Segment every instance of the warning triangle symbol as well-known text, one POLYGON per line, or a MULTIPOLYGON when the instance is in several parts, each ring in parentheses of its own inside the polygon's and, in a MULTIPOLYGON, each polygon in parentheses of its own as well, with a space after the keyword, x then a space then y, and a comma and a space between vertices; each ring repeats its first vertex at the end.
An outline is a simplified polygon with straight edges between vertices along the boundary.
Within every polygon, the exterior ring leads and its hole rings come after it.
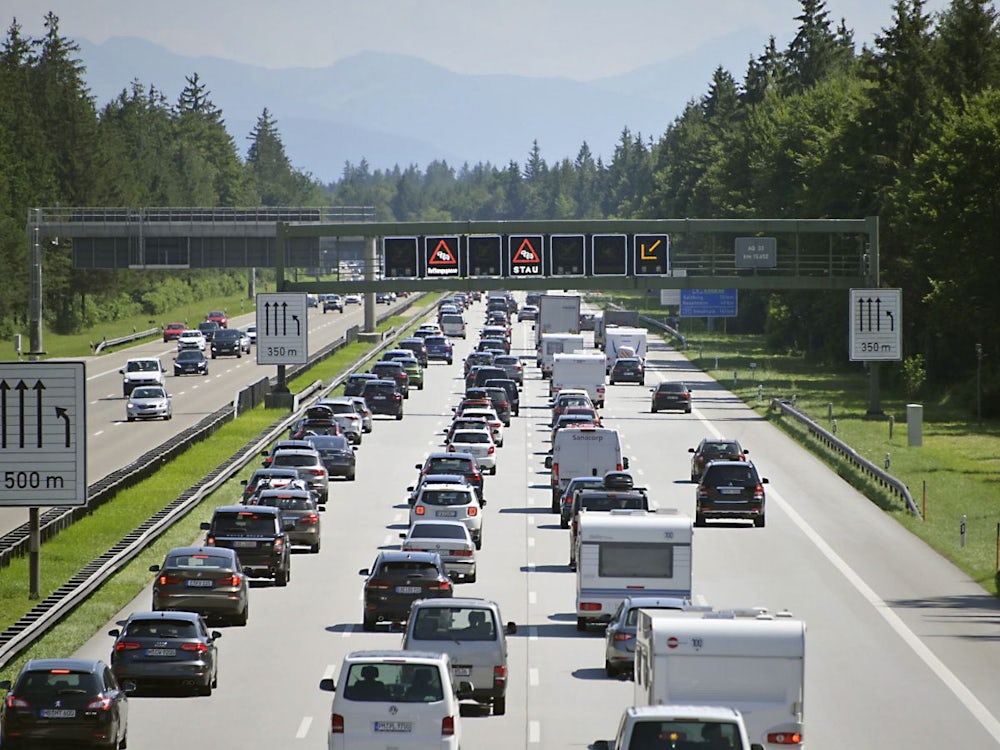
POLYGON ((446 240, 441 239, 428 259, 429 265, 457 265, 457 260, 446 240))
POLYGON ((519 246, 512 259, 511 263, 530 264, 537 264, 541 261, 539 255, 529 238, 525 238, 519 246))

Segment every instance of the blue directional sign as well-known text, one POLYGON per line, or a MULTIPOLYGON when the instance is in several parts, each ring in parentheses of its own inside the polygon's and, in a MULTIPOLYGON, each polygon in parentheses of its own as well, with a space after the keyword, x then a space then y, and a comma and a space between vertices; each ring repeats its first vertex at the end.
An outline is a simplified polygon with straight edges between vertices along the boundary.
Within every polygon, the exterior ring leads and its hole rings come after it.
POLYGON ((736 317, 738 312, 738 294, 736 289, 682 289, 680 299, 680 317, 736 317))

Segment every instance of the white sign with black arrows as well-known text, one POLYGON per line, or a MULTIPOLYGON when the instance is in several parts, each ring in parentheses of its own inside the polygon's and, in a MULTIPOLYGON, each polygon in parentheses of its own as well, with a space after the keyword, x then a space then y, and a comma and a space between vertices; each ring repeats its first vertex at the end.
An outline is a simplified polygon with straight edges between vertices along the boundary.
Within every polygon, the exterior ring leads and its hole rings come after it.
POLYGON ((851 289, 849 314, 850 326, 850 361, 898 361, 902 359, 901 343, 902 317, 900 289, 851 289))
POLYGON ((256 296, 257 350, 257 363, 261 365, 275 365, 306 364, 308 359, 307 333, 308 335, 307 302, 305 293, 263 293, 256 296))
POLYGON ((0 362, 0 506, 42 507, 47 506, 81 506, 87 503, 86 460, 86 414, 85 367, 83 362, 0 362))

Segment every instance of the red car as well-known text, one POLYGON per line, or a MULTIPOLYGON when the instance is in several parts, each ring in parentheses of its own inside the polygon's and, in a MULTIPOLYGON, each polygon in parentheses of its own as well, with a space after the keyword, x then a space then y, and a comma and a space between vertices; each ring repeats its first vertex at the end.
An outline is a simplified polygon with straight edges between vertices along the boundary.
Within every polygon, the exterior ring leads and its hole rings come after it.
POLYGON ((227 328, 228 320, 226 313, 223 311, 211 311, 206 316, 206 321, 214 322, 218 324, 220 328, 227 328))
POLYGON ((182 332, 186 329, 185 323, 173 322, 165 325, 163 329, 163 341, 166 342, 177 340, 182 332))

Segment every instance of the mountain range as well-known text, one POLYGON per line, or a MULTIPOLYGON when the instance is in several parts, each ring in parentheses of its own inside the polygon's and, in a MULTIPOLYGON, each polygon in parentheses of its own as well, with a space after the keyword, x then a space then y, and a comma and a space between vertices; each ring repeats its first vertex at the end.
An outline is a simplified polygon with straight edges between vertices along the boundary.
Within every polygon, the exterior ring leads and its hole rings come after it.
POLYGON ((718 38, 695 51, 619 75, 584 82, 567 79, 508 75, 462 75, 412 56, 366 51, 322 68, 269 69, 218 58, 181 56, 137 37, 116 37, 99 44, 77 39, 87 84, 99 108, 116 97, 134 81, 155 86, 173 103, 185 85, 185 78, 197 73, 244 156, 249 145, 248 136, 264 107, 273 115, 292 166, 326 183, 340 178, 347 163, 358 165, 364 160, 372 171, 415 166, 422 169, 435 159, 456 168, 488 163, 503 169, 511 160, 523 165, 537 140, 541 156, 549 164, 576 157, 585 141, 593 155, 609 162, 624 129, 646 141, 659 138, 688 102, 706 94, 714 70, 721 65, 741 81, 749 58, 764 48, 758 32, 749 30, 718 38))

